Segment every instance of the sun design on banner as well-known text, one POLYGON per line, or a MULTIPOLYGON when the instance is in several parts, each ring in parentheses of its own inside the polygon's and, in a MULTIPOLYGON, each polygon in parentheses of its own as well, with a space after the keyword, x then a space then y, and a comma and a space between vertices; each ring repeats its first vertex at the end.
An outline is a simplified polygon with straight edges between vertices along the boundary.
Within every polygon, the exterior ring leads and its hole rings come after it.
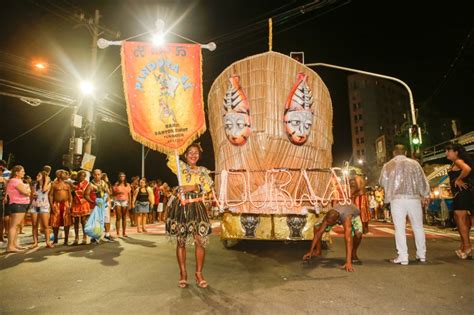
POLYGON ((164 153, 178 152, 182 153, 190 143, 206 130, 202 99, 201 52, 199 45, 183 44, 170 44, 160 47, 153 47, 150 43, 126 42, 123 46, 122 57, 127 105, 127 109, 132 137, 139 142, 164 153))

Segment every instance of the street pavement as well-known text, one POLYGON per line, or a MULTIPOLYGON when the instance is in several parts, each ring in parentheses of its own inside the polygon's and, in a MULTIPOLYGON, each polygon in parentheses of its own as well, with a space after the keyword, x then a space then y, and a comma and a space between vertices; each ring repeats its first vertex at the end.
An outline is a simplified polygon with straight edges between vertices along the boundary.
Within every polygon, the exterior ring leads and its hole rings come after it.
MULTIPOLYGON (((211 286, 206 289, 199 289, 192 280, 195 263, 192 246, 188 246, 188 279, 191 285, 186 289, 177 289, 178 273, 174 246, 163 233, 163 224, 149 225, 147 234, 138 234, 135 229, 129 229, 129 238, 119 238, 114 242, 97 245, 59 246, 53 249, 40 248, 20 254, 1 254, 0 259, 0 279, 3 288, 0 303, 0 314, 21 314, 25 313, 44 314, 223 314, 313 314, 317 312, 336 314, 474 314, 474 260, 461 261, 453 254, 459 243, 456 232, 427 227, 428 263, 415 262, 413 238, 409 235, 410 262, 408 266, 393 265, 387 261, 395 255, 392 224, 375 222, 361 244, 359 256, 363 261, 362 265, 355 265, 356 272, 348 273, 337 268, 344 260, 344 243, 339 229, 333 231, 333 242, 320 258, 314 258, 310 263, 302 263, 301 258, 308 249, 310 242, 243 241, 231 249, 224 249, 217 235, 213 235, 207 253, 204 274, 211 286)), ((24 227, 26 234, 20 238, 25 245, 30 238, 28 227, 24 227)), ((214 221, 214 234, 219 232, 219 221, 214 221)))

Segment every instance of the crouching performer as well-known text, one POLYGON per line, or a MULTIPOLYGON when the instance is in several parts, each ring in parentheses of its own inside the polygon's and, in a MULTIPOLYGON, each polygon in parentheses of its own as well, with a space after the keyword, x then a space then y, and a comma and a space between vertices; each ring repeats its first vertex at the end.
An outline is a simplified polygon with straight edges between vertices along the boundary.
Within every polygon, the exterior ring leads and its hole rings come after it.
POLYGON ((321 238, 324 232, 329 232, 334 225, 339 224, 343 226, 344 230, 344 236, 346 252, 346 260, 344 265, 340 267, 340 268, 350 272, 354 271, 352 264, 360 262, 357 255, 357 250, 361 242, 363 229, 359 210, 353 205, 338 205, 327 212, 321 223, 318 223, 314 228, 314 237, 309 252, 303 256, 303 261, 309 261, 314 256, 321 256, 321 238))

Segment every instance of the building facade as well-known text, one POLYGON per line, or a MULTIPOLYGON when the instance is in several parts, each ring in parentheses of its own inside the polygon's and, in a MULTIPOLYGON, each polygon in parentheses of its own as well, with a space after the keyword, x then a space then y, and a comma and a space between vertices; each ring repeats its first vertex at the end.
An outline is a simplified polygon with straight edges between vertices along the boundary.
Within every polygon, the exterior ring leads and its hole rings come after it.
POLYGON ((390 153, 398 138, 402 137, 407 133, 406 129, 409 125, 408 117, 409 109, 409 103, 408 94, 404 87, 396 83, 378 78, 359 74, 348 75, 348 92, 351 117, 352 151, 352 161, 363 161, 364 168, 370 168, 379 165, 385 161, 377 160, 376 140, 383 136, 387 154, 385 160, 391 157, 390 153))

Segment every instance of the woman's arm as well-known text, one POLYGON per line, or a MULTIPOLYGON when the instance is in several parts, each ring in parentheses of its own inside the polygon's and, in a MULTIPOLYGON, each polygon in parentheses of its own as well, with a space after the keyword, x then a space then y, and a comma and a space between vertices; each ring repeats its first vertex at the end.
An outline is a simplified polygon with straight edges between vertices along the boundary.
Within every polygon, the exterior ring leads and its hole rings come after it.
POLYGON ((150 207, 153 207, 154 203, 155 203, 154 198, 154 194, 153 189, 149 188, 147 188, 149 203, 150 201, 150 207))
POLYGON ((313 252, 317 245, 321 240, 322 236, 324 232, 327 227, 327 223, 325 219, 323 219, 322 224, 316 229, 318 230, 315 229, 312 243, 308 252, 308 253, 303 256, 303 260, 306 260, 304 261, 311 259, 313 252))
POLYGON ((51 181, 49 180, 45 180, 46 182, 42 190, 44 192, 42 193, 48 192, 51 188, 51 181))
POLYGON ((31 192, 31 190, 28 184, 25 184, 21 182, 15 187, 22 195, 29 196, 30 196, 31 192))
POLYGON ((454 163, 461 171, 460 175, 458 177, 455 181, 454 185, 460 189, 468 189, 468 185, 462 180, 465 178, 469 175, 471 171, 471 167, 462 160, 458 158, 454 163))
POLYGON ((92 188, 92 184, 89 183, 86 188, 83 195, 84 199, 86 199, 89 203, 94 204, 94 203, 90 197, 90 193, 92 188))
POLYGON ((132 200, 132 208, 133 208, 136 201, 136 199, 138 195, 139 189, 141 188, 137 188, 133 193, 132 200))

